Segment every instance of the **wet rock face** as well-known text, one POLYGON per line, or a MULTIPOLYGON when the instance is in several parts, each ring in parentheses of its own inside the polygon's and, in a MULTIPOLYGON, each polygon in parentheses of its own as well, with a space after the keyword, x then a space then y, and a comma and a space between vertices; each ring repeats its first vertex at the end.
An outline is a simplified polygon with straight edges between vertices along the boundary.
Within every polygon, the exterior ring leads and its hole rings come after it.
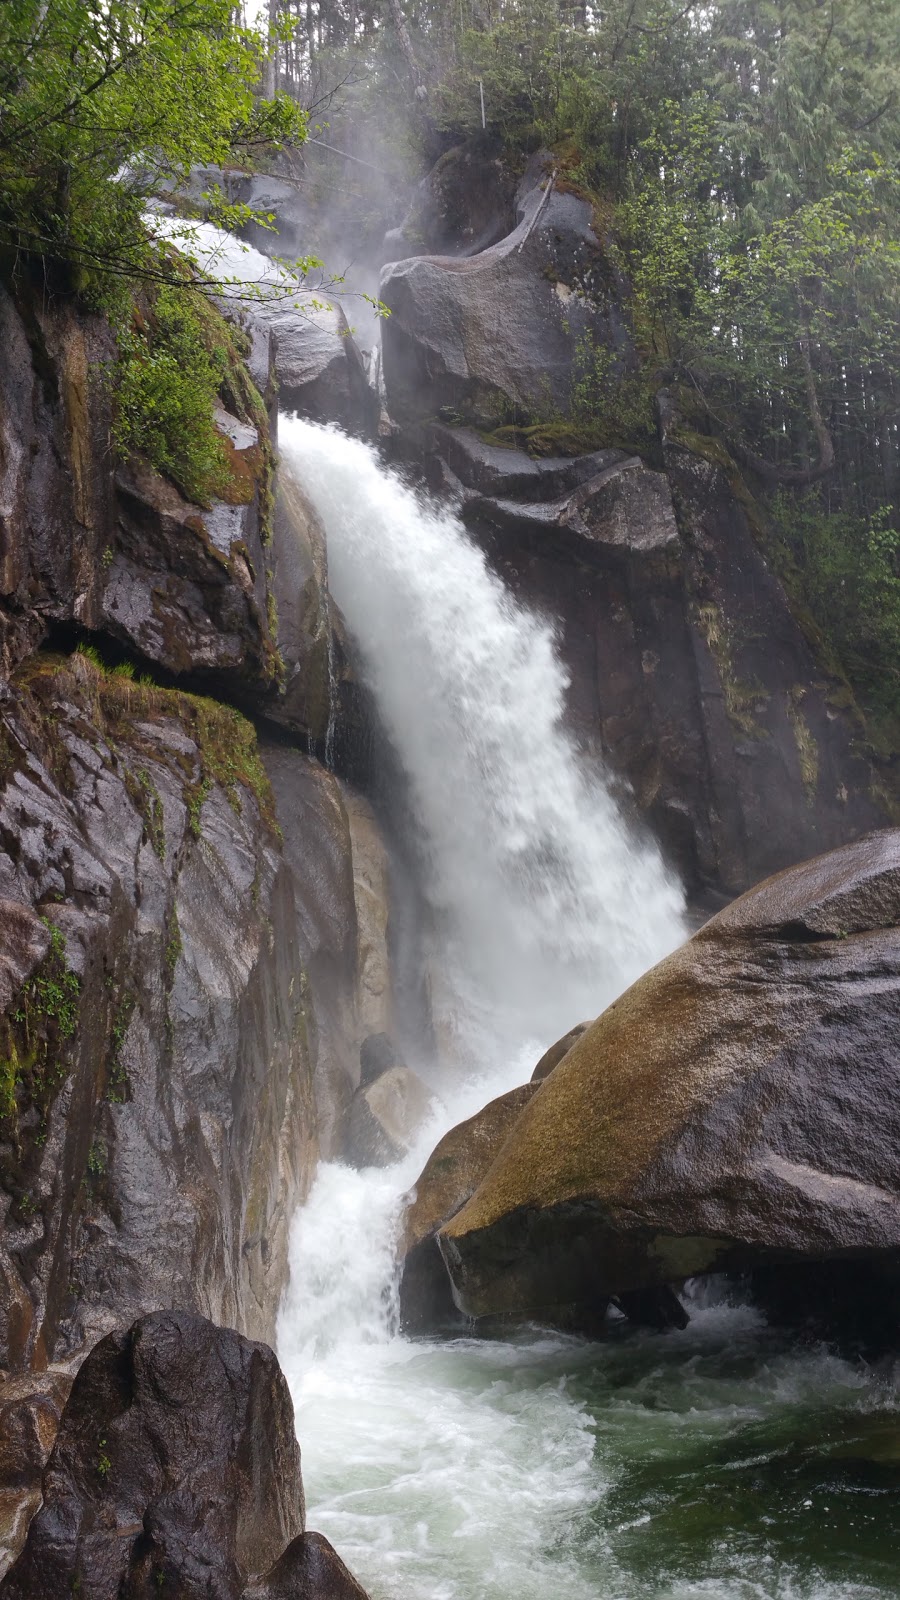
POLYGON ((515 228, 515 180, 501 152, 486 156, 483 141, 474 141, 447 151, 419 185, 403 223, 385 236, 384 261, 399 261, 426 254, 472 256, 496 243, 515 228))
POLYGON ((57 1434, 61 1413, 71 1387, 72 1377, 56 1368, 38 1374, 22 1374, 6 1379, 0 1392, 0 1579, 4 1575, 23 1545, 31 1518, 40 1505, 43 1471, 57 1434))
POLYGON ((552 1072, 590 1025, 589 1023, 579 1023, 559 1040, 549 1047, 537 1064, 532 1074, 531 1083, 541 1082, 552 1072))
POLYGON ((383 367, 388 409, 394 419, 406 425, 450 407, 464 419, 494 426, 515 416, 531 420, 552 410, 565 414, 570 408, 578 342, 588 338, 626 360, 631 343, 601 244, 593 230, 591 205, 553 183, 552 159, 540 155, 532 160, 516 195, 517 226, 503 239, 471 257, 425 256, 399 261, 384 270, 379 293, 391 312, 383 330, 383 367))
POLYGON ((295 1539, 272 1569, 259 1581, 251 1583, 243 1592, 242 1600, 366 1600, 366 1595, 328 1541, 320 1534, 308 1532, 295 1539))
POLYGON ((281 666, 281 681, 261 706, 267 719, 306 739, 308 745, 325 752, 334 741, 335 729, 346 708, 347 655, 341 619, 329 595, 326 540, 318 518, 296 482, 283 475, 276 490, 271 566, 271 584, 274 601, 274 625, 281 666))
POLYGON ((377 399, 368 382, 361 352, 353 339, 345 313, 340 307, 330 308, 302 305, 263 313, 257 307, 253 313, 254 320, 264 320, 271 329, 275 348, 275 370, 281 408, 323 422, 334 422, 350 432, 368 435, 374 431, 378 413, 377 399))
POLYGON ((186 502, 172 484, 138 464, 115 473, 109 449, 110 398, 101 374, 115 354, 108 328, 99 318, 77 317, 65 303, 16 305, 4 288, 0 292, 0 342, 9 356, 0 379, 0 428, 4 443, 0 480, 2 666, 7 672, 41 640, 50 624, 71 623, 107 633, 129 649, 171 672, 212 671, 234 688, 266 688, 276 675, 275 647, 268 625, 264 503, 267 471, 258 428, 222 411, 217 425, 229 444, 234 494, 206 509, 186 502))
POLYGON ((583 457, 534 461, 521 452, 487 447, 472 430, 431 427, 425 463, 432 483, 451 478, 468 525, 519 598, 558 619, 559 650, 570 675, 568 712, 579 739, 621 777, 690 890, 740 893, 761 877, 886 822, 871 768, 858 751, 858 728, 846 706, 846 689, 824 673, 756 542, 747 511, 723 469, 675 443, 666 445, 664 472, 614 450, 583 457))
POLYGON ((227 707, 111 674, 79 656, 33 660, 7 690, 0 720, 0 899, 5 903, 0 968, 5 997, 3 1059, 20 1063, 0 1102, 2 1245, 0 1252, 0 1361, 8 1368, 35 1366, 80 1348, 126 1317, 166 1305, 196 1309, 254 1335, 270 1337, 287 1267, 287 1228, 314 1170, 318 1122, 332 1083, 355 1082, 356 920, 348 825, 337 783, 297 751, 276 752, 286 838, 278 838, 275 801, 249 725, 227 707), (351 1037, 331 1034, 330 1019, 345 1012, 351 1037))
MULTIPOLYGON (((101 374, 115 354, 108 328, 100 319, 77 315, 62 302, 46 309, 15 302, 0 289, 0 342, 10 355, 0 375, 0 667, 7 674, 58 626, 89 628, 132 656, 174 675, 205 676, 215 688, 298 735, 324 753, 338 719, 347 713, 347 654, 341 621, 329 599, 324 537, 302 494, 289 483, 282 484, 273 510, 265 405, 275 396, 273 333, 268 324, 251 325, 255 340, 248 364, 261 393, 248 422, 217 407, 216 420, 230 463, 228 498, 203 507, 186 501, 176 487, 137 460, 116 467, 109 445, 110 396, 101 374)), ((334 328, 329 335, 330 360, 349 366, 349 342, 334 328)), ((315 327, 299 313, 281 312, 298 324, 297 338, 313 338, 315 327)), ((288 387, 281 404, 304 408, 288 387)), ((321 414, 351 424, 322 402, 321 414)), ((314 393, 306 410, 320 405, 314 393)))
POLYGON ((558 1301, 640 1290, 705 1272, 852 1258, 895 1273, 900 1253, 900 1104, 896 1039, 900 1013, 900 833, 887 830, 780 875, 747 893, 617 1000, 568 1052, 521 1114, 480 1187, 438 1236, 459 1304, 472 1315, 532 1310, 558 1301))
POLYGON ((299 1452, 287 1386, 272 1350, 187 1313, 159 1312, 100 1342, 79 1369, 44 1476, 43 1505, 31 1524, 25 1548, 0 1589, 4 1597, 37 1600, 79 1592, 98 1600, 136 1600, 171 1592, 189 1599, 238 1600, 249 1577, 267 1571, 304 1527, 304 1511, 299 1452))
POLYGON ((348 1108, 344 1122, 342 1143, 345 1160, 357 1168, 392 1165, 405 1154, 433 1105, 433 1097, 421 1079, 402 1063, 396 1062, 379 1071, 357 1090, 348 1108))
MULTIPOLYGON (((385 268, 381 293, 393 312, 382 332, 387 406, 399 429, 396 448, 420 464, 431 489, 460 501, 466 522, 516 594, 559 623, 559 647, 570 676, 568 710, 579 739, 620 777, 691 892, 731 895, 806 856, 829 849, 889 821, 890 804, 860 746, 848 689, 824 668, 759 547, 752 496, 727 463, 697 452, 661 397, 660 435, 651 464, 613 448, 570 459, 538 459, 486 443, 475 429, 573 416, 573 378, 583 351, 591 346, 623 374, 632 369, 626 286, 611 272, 587 202, 551 184, 552 162, 533 160, 518 191, 516 229, 476 254, 420 254, 385 268)), ((445 249, 431 223, 424 233, 432 250, 445 249)))

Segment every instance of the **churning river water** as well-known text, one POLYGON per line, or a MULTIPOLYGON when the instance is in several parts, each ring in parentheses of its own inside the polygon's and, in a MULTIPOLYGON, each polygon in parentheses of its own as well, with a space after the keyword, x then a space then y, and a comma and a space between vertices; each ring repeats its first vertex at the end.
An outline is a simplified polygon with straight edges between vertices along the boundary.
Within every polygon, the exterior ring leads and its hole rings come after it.
POLYGON ((441 1109, 404 1162, 385 1171, 324 1164, 293 1229, 290 1284, 279 1323, 279 1352, 296 1404, 310 1525, 328 1535, 374 1600, 882 1600, 900 1595, 900 1367, 852 1362, 769 1330, 758 1313, 707 1284, 688 1296, 692 1320, 686 1332, 655 1336, 613 1323, 607 1340, 591 1343, 532 1328, 513 1338, 408 1341, 398 1333, 395 1248, 405 1195, 442 1132, 527 1076, 541 1051, 575 1022, 598 1011, 684 936, 682 897, 651 842, 632 836, 600 771, 586 767, 564 729, 565 676, 556 654, 552 627, 514 602, 451 512, 422 501, 363 444, 311 424, 284 419, 280 439, 282 471, 295 474, 327 528, 332 589, 355 638, 364 672, 405 775, 419 831, 433 1004, 446 1057, 441 1109))

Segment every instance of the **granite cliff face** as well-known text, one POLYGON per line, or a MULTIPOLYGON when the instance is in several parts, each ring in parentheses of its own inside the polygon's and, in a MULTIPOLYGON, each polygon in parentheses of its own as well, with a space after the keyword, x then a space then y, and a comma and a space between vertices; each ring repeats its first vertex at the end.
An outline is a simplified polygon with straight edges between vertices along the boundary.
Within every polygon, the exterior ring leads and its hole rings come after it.
POLYGON ((671 438, 664 447, 665 471, 615 450, 567 462, 543 460, 538 474, 524 475, 529 458, 486 447, 467 431, 435 429, 436 442, 461 469, 465 517, 516 592, 560 619, 560 649, 570 673, 569 712, 584 742, 618 773, 692 890, 736 894, 766 874, 881 825, 888 815, 876 773, 861 751, 862 725, 847 704, 846 686, 827 672, 791 610, 785 592, 757 543, 747 505, 736 493, 725 469, 671 438), (477 486, 485 455, 506 479, 485 492, 477 486))
POLYGON ((236 502, 197 507, 140 462, 117 469, 108 449, 109 397, 101 366, 114 355, 106 325, 58 303, 4 294, 0 307, 9 351, 2 405, 3 685, 0 880, 4 917, 4 1365, 37 1366, 80 1349, 120 1318, 168 1305, 196 1309, 256 1336, 269 1337, 285 1273, 287 1224, 358 1078, 363 980, 350 826, 338 781, 289 744, 260 749, 253 726, 220 698, 184 693, 174 681, 205 685, 321 749, 338 715, 339 623, 328 596, 325 545, 308 508, 283 497, 274 513, 267 412, 245 369, 232 385, 251 424, 222 410, 216 421, 230 444, 236 502), (96 650, 48 651, 51 640, 70 649, 78 633, 126 660, 113 671, 96 650))
POLYGON ((632 449, 618 447, 630 424, 617 413, 616 383, 633 381, 636 366, 624 294, 589 202, 569 190, 550 156, 533 158, 516 192, 517 224, 507 236, 479 252, 467 248, 475 217, 445 158, 440 203, 420 206, 426 250, 385 268, 381 292, 392 312, 383 332, 386 399, 400 430, 394 448, 417 463, 432 490, 455 497, 470 528, 517 595, 558 620, 561 653, 570 674, 569 714, 587 748, 603 757, 682 873, 690 891, 729 896, 761 877, 885 823, 892 809, 884 784, 862 751, 863 730, 846 685, 826 667, 805 618, 796 616, 765 554, 762 514, 729 456, 715 441, 686 432, 664 392, 657 397, 657 430, 632 449), (589 417, 575 390, 588 348, 611 377, 605 412, 589 417), (586 427, 610 437, 610 448, 577 454, 586 427), (535 434, 541 452, 564 439, 568 454, 535 456, 515 444, 535 434))

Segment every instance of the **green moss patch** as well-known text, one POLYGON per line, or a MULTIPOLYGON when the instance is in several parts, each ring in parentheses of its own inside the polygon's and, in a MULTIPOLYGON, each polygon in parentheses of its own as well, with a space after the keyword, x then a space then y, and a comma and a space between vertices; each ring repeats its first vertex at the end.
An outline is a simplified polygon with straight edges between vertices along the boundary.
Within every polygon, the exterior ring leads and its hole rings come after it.
POLYGON ((67 1049, 77 1029, 81 991, 81 980, 68 964, 65 938, 61 930, 44 917, 50 936, 48 952, 20 991, 13 1010, 0 1019, 0 1132, 14 1147, 20 1162, 28 1143, 42 1143, 46 1133, 46 1115, 65 1077, 67 1049))
POLYGON ((63 749, 57 733, 57 702, 63 697, 84 714, 84 726, 78 730, 96 745, 98 737, 107 744, 145 826, 145 835, 161 860, 166 855, 162 801, 152 775, 152 763, 167 767, 178 779, 191 817, 192 831, 199 837, 199 812, 213 785, 220 785, 234 810, 240 815, 245 794, 252 794, 267 830, 279 835, 272 790, 259 754, 254 725, 231 706, 177 689, 161 687, 148 677, 136 677, 129 663, 111 670, 94 649, 81 646, 72 658, 56 655, 33 657, 17 675, 25 713, 40 736, 36 742, 47 764, 63 749), (172 720, 195 743, 197 754, 194 759, 153 738, 152 725, 172 720))
POLYGON ((259 492, 263 530, 270 529, 274 459, 265 407, 246 366, 247 335, 230 325, 202 293, 193 290, 191 269, 173 254, 172 269, 183 281, 147 289, 135 305, 129 326, 118 334, 119 356, 114 375, 113 443, 121 456, 137 455, 174 483, 186 498, 204 507, 217 498, 232 504, 249 504, 259 492), (259 446, 241 452, 215 427, 214 412, 217 401, 258 432, 259 446))

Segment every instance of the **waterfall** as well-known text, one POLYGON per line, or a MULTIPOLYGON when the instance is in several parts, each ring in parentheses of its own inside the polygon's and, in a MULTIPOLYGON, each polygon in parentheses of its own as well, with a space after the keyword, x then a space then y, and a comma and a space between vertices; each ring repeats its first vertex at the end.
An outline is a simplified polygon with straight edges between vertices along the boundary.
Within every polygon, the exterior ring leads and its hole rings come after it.
POLYGON ((424 868, 424 889, 431 914, 430 967, 438 1028, 469 1059, 484 1059, 484 1050, 546 1044, 577 1022, 593 1015, 684 937, 681 893, 651 841, 630 831, 602 773, 582 759, 564 723, 566 675, 556 649, 553 626, 513 599, 451 509, 427 501, 383 465, 369 445, 295 418, 280 423, 281 470, 295 475, 321 517, 327 534, 331 588, 356 642, 365 675, 408 781, 424 868))
POLYGON ((564 721, 566 681, 550 624, 514 601, 451 511, 421 499, 361 443, 295 419, 281 423, 281 470, 296 474, 326 526, 332 588, 356 642, 359 662, 407 781, 431 919, 429 965, 441 1036, 458 1065, 441 1110, 402 1163, 385 1171, 324 1164, 292 1229, 290 1285, 279 1317, 278 1350, 295 1402, 310 1523, 331 1538, 374 1600, 811 1600, 888 1600, 896 1594, 891 1537, 864 1549, 865 1577, 857 1578, 850 1530, 862 1527, 855 1479, 845 1488, 827 1451, 886 1403, 882 1378, 819 1350, 785 1348, 751 1309, 702 1297, 685 1334, 615 1336, 596 1346, 534 1329, 510 1338, 407 1342, 397 1332, 396 1249, 404 1195, 442 1132, 529 1074, 538 1050, 576 1021, 593 1014, 682 937, 682 899, 651 841, 631 832, 602 772, 582 759, 564 721))

